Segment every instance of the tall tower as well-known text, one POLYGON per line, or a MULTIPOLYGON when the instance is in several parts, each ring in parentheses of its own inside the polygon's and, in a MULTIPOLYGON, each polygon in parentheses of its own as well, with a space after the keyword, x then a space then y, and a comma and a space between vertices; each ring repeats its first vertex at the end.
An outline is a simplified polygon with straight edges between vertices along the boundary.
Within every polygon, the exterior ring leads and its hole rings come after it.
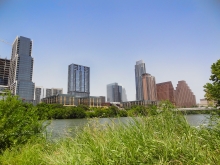
POLYGON ((145 100, 156 101, 157 99, 157 93, 156 86, 155 77, 150 75, 151 74, 146 73, 142 75, 143 92, 143 99, 145 100))
POLYGON ((113 84, 108 84, 107 87, 107 102, 122 102, 122 86, 117 83, 111 83, 113 84))
POLYGON ((78 97, 89 97, 90 95, 90 68, 85 66, 74 64, 70 64, 68 67, 68 94, 78 97))
POLYGON ((146 73, 146 71, 145 64, 143 60, 139 60, 141 61, 137 61, 135 67, 135 75, 136 91, 136 100, 141 100, 145 99, 143 97, 143 93, 142 78, 142 74, 146 73))
POLYGON ((45 98, 44 97, 44 88, 39 86, 36 86, 35 89, 35 98, 36 104, 37 104, 41 103, 41 99, 45 98))
POLYGON ((21 36, 16 38, 13 44, 12 48, 12 52, 10 64, 9 75, 9 80, 8 84, 12 94, 17 95, 23 100, 26 102, 32 102, 34 98, 34 91, 35 85, 32 81, 33 71, 33 59, 31 55, 32 55, 32 41, 28 38, 26 38, 21 36))

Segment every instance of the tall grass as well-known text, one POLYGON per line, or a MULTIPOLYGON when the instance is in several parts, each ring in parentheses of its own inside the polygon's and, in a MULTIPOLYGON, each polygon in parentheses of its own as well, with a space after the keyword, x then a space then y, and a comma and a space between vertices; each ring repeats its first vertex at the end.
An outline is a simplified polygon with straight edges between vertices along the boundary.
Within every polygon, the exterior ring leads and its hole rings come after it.
POLYGON ((33 140, 26 144, 18 146, 14 148, 6 150, 0 157, 0 164, 37 164, 35 165, 44 164, 56 164, 60 165, 65 164, 118 164, 180 164, 219 164, 220 160, 220 131, 218 124, 212 129, 208 127, 195 128, 190 126, 185 119, 183 115, 176 112, 172 112, 168 110, 164 110, 159 113, 145 117, 134 118, 133 121, 128 124, 120 124, 108 126, 96 125, 92 127, 85 127, 82 133, 73 138, 69 137, 52 143, 45 140, 33 140))

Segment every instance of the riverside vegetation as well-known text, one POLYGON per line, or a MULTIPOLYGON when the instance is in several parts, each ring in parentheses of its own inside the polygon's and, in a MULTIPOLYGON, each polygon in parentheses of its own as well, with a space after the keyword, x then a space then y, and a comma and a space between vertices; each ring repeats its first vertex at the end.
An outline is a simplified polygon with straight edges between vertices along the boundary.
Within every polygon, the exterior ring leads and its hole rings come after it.
MULTIPOLYGON (((154 164, 218 164, 220 161, 220 124, 218 115, 213 115, 209 127, 202 126, 198 128, 192 127, 188 124, 183 114, 174 110, 174 106, 168 102, 164 102, 158 107, 153 106, 146 108, 136 106, 129 110, 125 110, 127 115, 140 116, 133 119, 130 123, 105 126, 98 124, 91 126, 87 126, 74 137, 68 137, 52 142, 48 140, 43 136, 42 119, 53 117, 62 106, 52 105, 52 109, 43 109, 44 105, 40 105, 35 107, 29 104, 24 104, 14 96, 8 95, 5 100, 0 101, 0 140, 1 147, 0 160, 0 164, 16 164, 20 165, 29 164, 34 165, 61 164, 154 164), (55 108, 54 112, 50 111, 55 108)), ((90 108, 86 110, 84 116, 77 112, 88 107, 80 106, 78 107, 65 109, 70 115, 83 117, 93 112, 90 108)), ((114 116, 120 114, 114 107, 110 107, 109 113, 106 109, 92 109, 95 114, 114 116), (105 112, 98 113, 102 110, 105 112)))

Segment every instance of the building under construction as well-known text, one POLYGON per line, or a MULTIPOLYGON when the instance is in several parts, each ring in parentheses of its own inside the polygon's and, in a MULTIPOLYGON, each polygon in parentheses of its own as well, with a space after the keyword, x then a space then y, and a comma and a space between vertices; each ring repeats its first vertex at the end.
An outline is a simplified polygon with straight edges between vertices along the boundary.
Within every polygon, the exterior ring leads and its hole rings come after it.
POLYGON ((2 85, 7 86, 8 84, 9 71, 10 65, 10 59, 4 58, 0 58, 0 85, 2 85))

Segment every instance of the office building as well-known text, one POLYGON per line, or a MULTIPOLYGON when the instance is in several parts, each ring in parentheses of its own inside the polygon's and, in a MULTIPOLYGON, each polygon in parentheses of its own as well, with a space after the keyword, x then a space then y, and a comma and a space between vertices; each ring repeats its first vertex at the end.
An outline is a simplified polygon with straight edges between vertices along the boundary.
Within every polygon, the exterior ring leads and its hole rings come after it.
POLYGON ((101 104, 105 103, 106 101, 105 100, 105 96, 99 96, 101 99, 101 104))
POLYGON ((76 97, 72 95, 68 94, 58 94, 49 97, 43 98, 42 101, 43 102, 47 104, 61 104, 65 106, 72 106, 85 105, 91 107, 101 107, 101 97, 90 96, 88 97, 76 97))
POLYGON ((178 83, 175 91, 174 92, 175 102, 177 107, 187 107, 185 108, 196 106, 196 98, 195 96, 185 81, 178 81, 178 83))
POLYGON ((0 59, 0 85, 8 86, 9 71, 10 65, 10 60, 6 58, 5 59, 1 58, 0 59))
POLYGON ((145 73, 143 74, 142 75, 142 79, 143 95, 143 100, 147 100, 156 101, 157 99, 157 95, 156 84, 155 77, 150 75, 151 74, 145 73))
POLYGON ((85 66, 74 64, 70 64, 68 67, 68 91, 67 93, 74 96, 79 97, 89 97, 90 95, 90 68, 85 66))
POLYGON ((48 97, 59 94, 63 94, 63 88, 46 88, 45 91, 45 97, 48 97))
POLYGON ((159 103, 159 101, 144 100, 141 100, 137 101, 131 101, 123 102, 121 103, 121 107, 126 108, 131 108, 133 106, 137 106, 135 105, 139 106, 143 106, 147 107, 153 105, 158 105, 159 103))
POLYGON ((107 87, 107 102, 122 102, 122 86, 120 85, 117 84, 119 83, 111 83, 113 84, 108 84, 107 87))
POLYGON ((165 82, 156 84, 157 94, 157 100, 162 101, 167 100, 174 104, 175 104, 174 92, 174 88, 171 81, 167 81, 169 82, 165 82))
POLYGON ((143 97, 143 91, 142 80, 142 76, 145 72, 146 74, 146 71, 145 64, 143 60, 139 60, 141 61, 137 61, 135 67, 135 76, 136 92, 136 100, 141 100, 145 99, 143 97))
POLYGON ((37 104, 41 103, 41 99, 44 98, 44 88, 39 86, 36 86, 35 89, 35 104, 37 104))
POLYGON ((33 61, 34 61, 32 57, 32 41, 28 38, 26 38, 21 36, 16 38, 13 44, 12 51, 12 53, 10 63, 9 75, 8 84, 12 94, 17 95, 24 101, 27 102, 32 102, 34 98, 34 93, 35 85, 32 81, 33 71, 33 61))
POLYGON ((127 96, 125 88, 122 88, 122 102, 126 102, 127 100, 127 96))

